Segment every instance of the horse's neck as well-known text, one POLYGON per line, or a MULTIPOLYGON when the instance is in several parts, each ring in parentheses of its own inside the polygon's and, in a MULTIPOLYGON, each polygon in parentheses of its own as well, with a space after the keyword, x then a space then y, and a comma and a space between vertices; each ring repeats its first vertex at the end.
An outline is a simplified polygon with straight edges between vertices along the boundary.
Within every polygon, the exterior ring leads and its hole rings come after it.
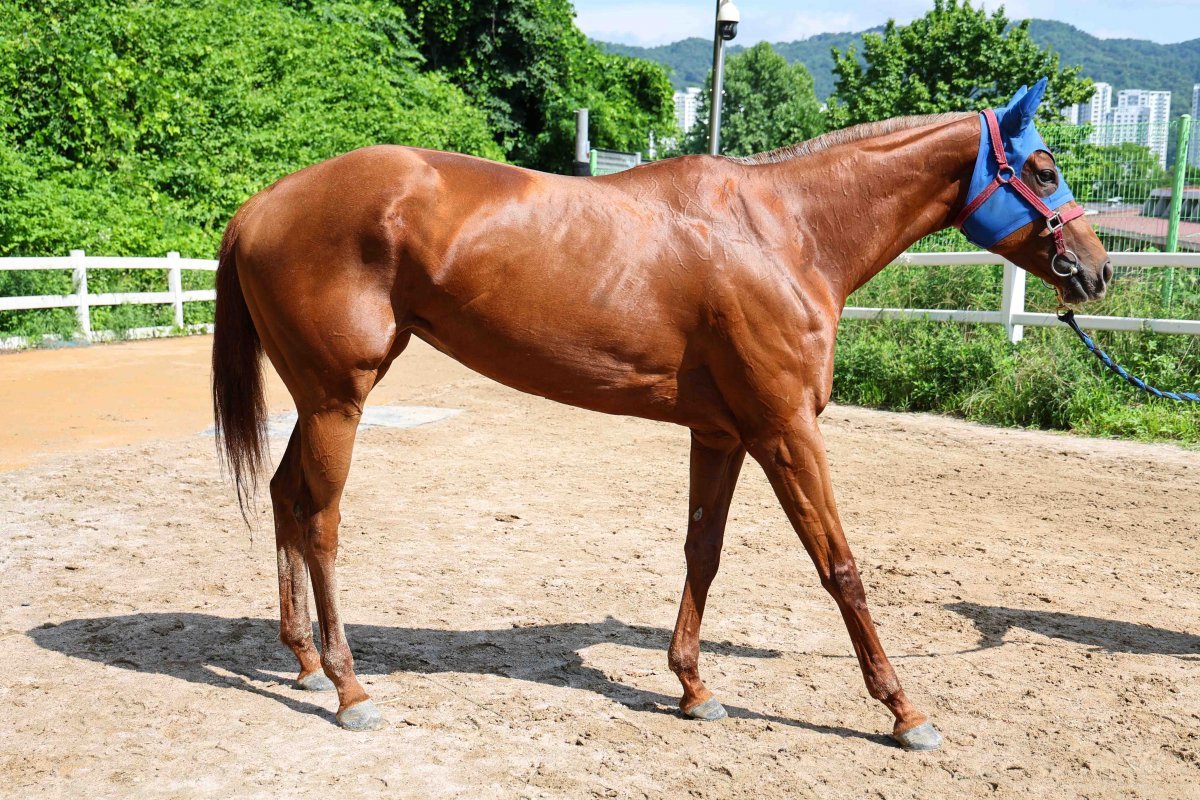
POLYGON ((829 285, 842 302, 920 238, 949 226, 965 196, 977 153, 979 128, 976 117, 898 131, 837 146, 780 164, 795 216, 813 229, 804 237, 811 247, 802 260, 825 272, 829 285))

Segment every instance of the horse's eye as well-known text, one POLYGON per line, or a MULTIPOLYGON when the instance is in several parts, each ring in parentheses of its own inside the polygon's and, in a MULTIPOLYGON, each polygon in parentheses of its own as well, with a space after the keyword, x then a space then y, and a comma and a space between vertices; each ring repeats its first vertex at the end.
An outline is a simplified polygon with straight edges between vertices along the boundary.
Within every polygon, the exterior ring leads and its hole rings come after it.
POLYGON ((1057 177, 1056 173, 1052 170, 1045 169, 1038 172, 1038 177, 1041 182, 1049 184, 1055 182, 1057 177))

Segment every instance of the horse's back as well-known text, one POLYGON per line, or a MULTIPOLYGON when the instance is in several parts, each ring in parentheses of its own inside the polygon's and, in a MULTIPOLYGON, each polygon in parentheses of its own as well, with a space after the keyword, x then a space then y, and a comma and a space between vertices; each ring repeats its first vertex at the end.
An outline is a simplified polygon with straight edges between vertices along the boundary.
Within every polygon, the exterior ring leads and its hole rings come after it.
POLYGON ((288 175, 255 200, 238 236, 238 267, 255 317, 282 349, 301 351, 322 366, 346 362, 370 369, 388 359, 399 336, 409 329, 471 368, 518 389, 599 410, 680 419, 681 382, 701 387, 706 407, 712 400, 702 373, 708 339, 704 315, 714 300, 714 283, 729 279, 728 255, 737 245, 723 227, 727 223, 694 205, 695 182, 714 182, 697 160, 656 166, 605 179, 583 180, 531 171, 467 156, 394 146, 378 146, 355 151, 288 175))

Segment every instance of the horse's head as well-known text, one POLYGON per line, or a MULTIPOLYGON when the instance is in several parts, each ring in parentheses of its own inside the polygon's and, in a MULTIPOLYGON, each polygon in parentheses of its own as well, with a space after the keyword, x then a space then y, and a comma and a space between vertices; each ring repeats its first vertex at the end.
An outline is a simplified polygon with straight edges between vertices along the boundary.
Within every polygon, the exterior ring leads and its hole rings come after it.
POLYGON ((975 243, 1000 255, 1054 286, 1064 302, 1080 302, 1102 298, 1113 273, 1107 251, 1084 216, 1061 174, 1050 151, 1032 121, 1045 92, 1047 81, 1044 77, 1030 89, 1022 87, 1005 107, 981 113, 981 140, 964 207, 955 223, 975 243))

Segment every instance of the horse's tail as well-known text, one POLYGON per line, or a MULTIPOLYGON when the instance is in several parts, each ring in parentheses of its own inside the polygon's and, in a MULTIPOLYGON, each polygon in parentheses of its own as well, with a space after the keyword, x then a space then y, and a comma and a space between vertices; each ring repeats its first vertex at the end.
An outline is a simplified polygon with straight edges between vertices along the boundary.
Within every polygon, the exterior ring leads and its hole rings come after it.
POLYGON ((212 355, 212 396, 217 447, 234 480, 241 512, 248 525, 247 501, 256 493, 259 474, 263 465, 266 440, 266 410, 261 359, 262 345, 247 305, 239 279, 234 251, 240 225, 250 207, 263 194, 259 194, 243 205, 227 225, 221 245, 216 280, 215 328, 212 355))

